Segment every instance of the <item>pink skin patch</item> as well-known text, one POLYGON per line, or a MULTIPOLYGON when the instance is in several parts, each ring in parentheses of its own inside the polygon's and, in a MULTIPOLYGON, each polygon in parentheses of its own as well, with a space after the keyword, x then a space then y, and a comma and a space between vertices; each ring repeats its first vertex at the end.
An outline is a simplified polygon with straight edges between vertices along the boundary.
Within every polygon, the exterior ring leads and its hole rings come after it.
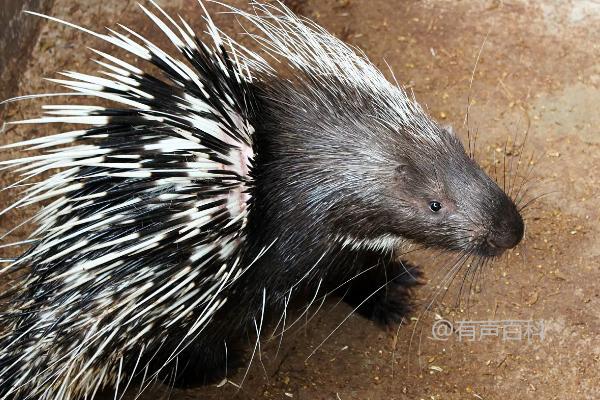
MULTIPOLYGON (((249 175, 250 168, 254 157, 254 152, 252 146, 233 138, 223 132, 218 139, 236 147, 230 151, 228 157, 233 165, 221 165, 222 169, 235 172, 239 175, 244 178, 244 182, 236 186, 229 192, 227 208, 234 218, 240 215, 247 213, 247 206, 250 199, 250 195, 247 190, 251 182, 249 175)), ((254 131, 253 126, 247 125, 247 129, 242 129, 248 132, 248 137, 251 137, 254 131)), ((240 119, 237 126, 244 126, 245 124, 240 119)))

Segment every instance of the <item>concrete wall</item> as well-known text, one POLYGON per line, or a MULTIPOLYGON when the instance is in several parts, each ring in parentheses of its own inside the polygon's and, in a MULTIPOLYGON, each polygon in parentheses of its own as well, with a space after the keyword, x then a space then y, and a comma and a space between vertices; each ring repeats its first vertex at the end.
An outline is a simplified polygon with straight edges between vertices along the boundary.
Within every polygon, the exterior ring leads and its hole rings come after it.
POLYGON ((23 10, 46 12, 51 8, 53 0, 0 0, 0 101, 16 94, 18 84, 19 72, 25 69, 27 60, 37 37, 42 20, 23 13, 23 10))

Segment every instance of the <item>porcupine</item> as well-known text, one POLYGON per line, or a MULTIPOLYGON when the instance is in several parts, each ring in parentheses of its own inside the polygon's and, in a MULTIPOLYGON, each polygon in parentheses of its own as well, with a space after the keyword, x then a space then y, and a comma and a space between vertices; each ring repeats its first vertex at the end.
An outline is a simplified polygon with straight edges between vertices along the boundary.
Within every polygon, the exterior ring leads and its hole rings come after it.
MULTIPOLYGON (((97 391, 111 387, 118 393, 133 379, 172 376, 178 385, 222 376, 227 362, 235 354, 237 339, 249 331, 260 333, 266 311, 281 312, 295 293, 318 292, 351 281, 348 302, 362 295, 363 313, 386 321, 398 319, 406 309, 406 293, 400 289, 397 299, 377 295, 383 274, 389 278, 394 250, 406 242, 488 258, 496 256, 520 243, 525 225, 514 203, 467 154, 453 131, 438 124, 399 86, 390 84, 366 57, 310 21, 296 17, 282 5, 254 4, 254 14, 228 7, 229 11, 259 29, 253 36, 268 58, 252 52, 218 30, 204 9, 209 40, 201 40, 181 16, 177 21, 152 2, 156 12, 140 8, 173 44, 178 54, 176 58, 125 26, 101 34, 52 17, 43 16, 93 35, 159 69, 161 76, 102 51, 92 49, 102 70, 97 76, 68 71, 52 81, 79 95, 111 101, 112 107, 89 105, 47 105, 41 118, 14 122, 21 124, 81 123, 87 127, 7 145, 45 152, 2 163, 23 173, 19 184, 54 170, 51 176, 29 187, 11 208, 44 204, 29 222, 38 224, 22 254, 3 269, 24 274, 2 297, 7 308, 0 317, 0 399, 64 399, 93 398, 97 391)), ((387 284, 403 287, 414 283, 401 277, 387 284)))

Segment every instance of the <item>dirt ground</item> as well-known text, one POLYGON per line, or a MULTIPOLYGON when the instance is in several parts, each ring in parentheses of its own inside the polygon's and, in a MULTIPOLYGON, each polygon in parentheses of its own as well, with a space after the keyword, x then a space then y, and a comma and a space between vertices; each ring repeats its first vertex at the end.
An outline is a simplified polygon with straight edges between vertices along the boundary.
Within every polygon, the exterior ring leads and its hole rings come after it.
MULTIPOLYGON (((506 159, 513 175, 524 176, 530 165, 534 166, 528 199, 544 194, 526 209, 526 239, 518 248, 487 267, 484 274, 476 276, 470 295, 457 305, 461 274, 443 298, 439 296, 427 313, 425 308, 438 289, 445 291, 441 270, 445 263, 440 257, 428 265, 426 256, 416 257, 425 272, 426 284, 417 289, 415 317, 397 329, 384 330, 354 314, 346 304, 326 303, 316 316, 286 336, 278 352, 278 339, 266 341, 248 370, 239 370, 223 385, 173 391, 157 386, 143 395, 142 399, 166 398, 179 399, 434 399, 600 399, 600 214, 598 210, 600 153, 600 3, 593 0, 552 1, 496 0, 450 1, 446 0, 400 1, 378 0, 296 0, 292 6, 350 44, 360 47, 389 76, 387 62, 400 82, 410 88, 436 119, 453 126, 466 141, 465 113, 470 99, 469 128, 471 138, 477 133, 476 158, 503 182, 502 160, 506 159), (454 335, 443 341, 432 336, 433 321, 440 318, 455 322, 460 320, 481 321, 531 320, 544 323, 544 338, 535 336, 530 340, 507 340, 500 337, 486 337, 472 342, 454 335), (471 75, 481 48, 481 54, 471 86, 471 75), (519 146, 527 138, 523 151, 519 146)), ((41 79, 63 69, 94 70, 86 46, 106 47, 89 37, 51 23, 44 27, 28 67, 23 70, 19 94, 42 92, 50 85, 41 79)), ((51 14, 97 29, 121 22, 154 38, 151 27, 131 0, 56 0, 51 14)), ((194 0, 159 1, 171 12, 179 12, 199 28, 200 9, 194 0)), ((4 119, 16 119, 37 114, 36 101, 6 108, 4 119)), ((2 143, 41 134, 40 130, 9 129, 2 136, 2 143)), ((236 23, 223 14, 215 20, 228 32, 236 31, 236 23)), ((19 215, 1 221, 3 230, 13 225, 19 215)), ((8 203, 12 195, 2 194, 2 203, 8 203)), ((246 2, 232 1, 239 6, 246 2)))

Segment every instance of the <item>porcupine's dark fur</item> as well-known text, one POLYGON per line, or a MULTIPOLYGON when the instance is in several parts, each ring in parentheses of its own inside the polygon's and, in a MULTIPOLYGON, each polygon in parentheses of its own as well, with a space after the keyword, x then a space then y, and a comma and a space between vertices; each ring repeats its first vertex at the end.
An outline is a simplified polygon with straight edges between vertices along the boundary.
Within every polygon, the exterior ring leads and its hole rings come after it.
POLYGON ((394 249, 407 241, 490 258, 519 243, 524 225, 512 201, 466 154, 459 140, 448 130, 440 127, 401 89, 388 83, 372 64, 314 24, 298 19, 285 9, 255 4, 257 15, 232 10, 261 31, 263 50, 278 58, 294 77, 288 80, 264 60, 228 39, 206 20, 214 44, 203 45, 183 20, 176 22, 155 6, 163 21, 144 7, 144 11, 170 39, 188 64, 168 55, 125 27, 126 36, 112 30, 105 36, 77 27, 158 66, 166 76, 157 77, 105 53, 97 52, 103 71, 98 77, 68 72, 56 82, 77 93, 112 100, 115 108, 47 107, 47 117, 19 123, 71 122, 92 125, 89 129, 48 136, 14 145, 45 150, 45 155, 4 162, 8 167, 21 167, 26 180, 57 167, 62 171, 31 187, 14 206, 23 206, 50 200, 32 221, 38 224, 28 251, 8 264, 4 271, 27 270, 26 277, 3 296, 8 308, 0 317, 0 399, 63 399, 92 398, 98 390, 113 387, 118 394, 134 379, 147 381, 156 376, 182 384, 221 377, 245 332, 261 333, 266 312, 283 313, 294 293, 323 293, 364 272, 352 281, 348 301, 357 305, 369 297, 361 311, 384 322, 400 317, 406 310, 406 290, 414 282, 390 267, 394 249), (382 297, 378 291, 390 276, 397 288, 395 298, 382 297))

